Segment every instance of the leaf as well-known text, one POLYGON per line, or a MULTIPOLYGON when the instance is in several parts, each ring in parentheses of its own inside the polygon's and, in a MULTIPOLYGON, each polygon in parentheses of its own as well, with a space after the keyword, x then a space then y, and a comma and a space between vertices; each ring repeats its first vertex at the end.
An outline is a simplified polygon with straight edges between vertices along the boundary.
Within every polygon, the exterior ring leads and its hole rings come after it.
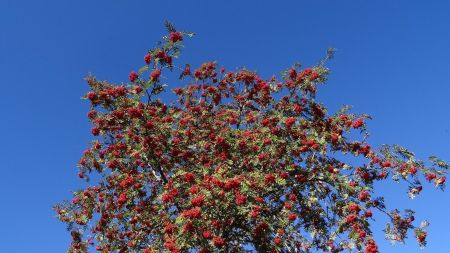
POLYGON ((192 37, 195 36, 195 33, 191 32, 184 32, 182 33, 188 36, 188 37, 192 37))
POLYGON ((144 87, 145 89, 149 89, 153 84, 154 83, 150 80, 149 80, 144 84, 144 87))
POLYGON ((423 229, 429 226, 429 222, 426 220, 425 220, 421 222, 420 227, 422 229, 423 229))
POLYGON ((434 165, 444 169, 450 169, 450 165, 448 164, 444 161, 440 159, 435 156, 430 156, 429 159, 433 164, 434 165))
POLYGON ((173 24, 166 20, 164 23, 165 26, 168 32, 176 32, 176 29, 173 24))
POLYGON ((276 183, 280 185, 285 185, 286 184, 286 180, 282 178, 276 178, 276 183))
POLYGON ((175 220, 175 224, 178 225, 182 224, 183 222, 183 218, 180 216, 178 216, 175 220))
POLYGON ((333 59, 336 51, 337 51, 336 48, 331 48, 331 47, 327 49, 327 55, 329 59, 333 59))
POLYGON ((141 74, 149 69, 149 67, 150 66, 146 65, 142 67, 138 70, 139 75, 141 75, 141 74))

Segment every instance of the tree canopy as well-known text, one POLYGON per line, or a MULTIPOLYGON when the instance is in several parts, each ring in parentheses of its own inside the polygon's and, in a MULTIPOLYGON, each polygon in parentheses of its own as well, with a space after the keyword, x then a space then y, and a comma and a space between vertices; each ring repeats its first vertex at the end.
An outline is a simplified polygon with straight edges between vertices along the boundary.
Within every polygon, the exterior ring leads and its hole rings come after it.
POLYGON ((316 97, 316 93, 326 81, 329 71, 324 65, 333 55, 332 49, 316 66, 306 67, 296 64, 280 74, 266 79, 249 69, 226 70, 215 62, 207 62, 194 69, 188 64, 179 66, 176 61, 183 48, 183 41, 194 34, 177 30, 167 22, 168 35, 144 56, 144 65, 137 71, 131 71, 127 84, 114 84, 88 76, 86 80, 91 90, 84 96, 92 105, 87 115, 93 125, 92 132, 94 139, 79 161, 79 177, 91 182, 88 186, 75 192, 73 200, 54 206, 59 219, 67 224, 72 237, 68 252, 87 252, 90 248, 103 252, 346 252, 378 253, 378 247, 372 235, 371 220, 374 215, 387 215, 391 222, 384 228, 388 240, 403 242, 411 232, 421 247, 426 244, 426 221, 415 221, 413 210, 400 211, 386 207, 382 196, 376 196, 374 182, 387 180, 404 181, 408 186, 407 192, 412 199, 423 190, 421 181, 427 181, 443 189, 449 164, 433 156, 428 163, 417 159, 413 153, 398 145, 375 148, 369 145, 366 125, 369 115, 356 115, 346 107, 332 114, 316 97), (168 101, 167 91, 173 91, 176 99, 168 101))

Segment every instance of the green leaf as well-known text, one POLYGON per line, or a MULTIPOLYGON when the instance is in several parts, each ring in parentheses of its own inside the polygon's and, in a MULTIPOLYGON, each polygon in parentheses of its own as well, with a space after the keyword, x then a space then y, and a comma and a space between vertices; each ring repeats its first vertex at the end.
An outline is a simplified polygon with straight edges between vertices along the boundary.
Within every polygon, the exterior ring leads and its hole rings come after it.
POLYGON ((141 75, 141 74, 149 69, 149 67, 150 66, 146 65, 142 67, 138 70, 139 75, 141 75))
POLYGON ((144 84, 144 88, 147 89, 149 89, 153 84, 153 82, 149 80, 150 81, 148 81, 144 84))
POLYGON ((178 216, 175 220, 175 224, 178 225, 182 224, 183 222, 183 218, 180 216, 178 216))

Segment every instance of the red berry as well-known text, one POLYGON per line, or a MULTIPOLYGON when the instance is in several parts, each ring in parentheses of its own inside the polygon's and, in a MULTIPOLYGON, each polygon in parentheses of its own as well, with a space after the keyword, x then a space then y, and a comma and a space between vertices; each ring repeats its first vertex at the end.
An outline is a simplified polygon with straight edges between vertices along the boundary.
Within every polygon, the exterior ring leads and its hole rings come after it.
POLYGON ((149 64, 151 61, 152 57, 150 53, 148 53, 144 56, 144 60, 146 64, 149 64))
POLYGON ((96 127, 94 127, 91 129, 91 133, 95 136, 98 136, 100 134, 100 130, 96 127))
POLYGON ((353 122, 352 125, 353 128, 357 128, 361 127, 364 123, 362 118, 359 118, 353 122))
POLYGON ((133 72, 130 72, 129 76, 129 80, 132 82, 135 82, 138 78, 139 77, 137 73, 135 71, 131 71, 133 72))
POLYGON ((290 117, 286 119, 285 122, 287 128, 291 128, 295 123, 295 119, 294 117, 290 117))
POLYGON ((297 216, 295 213, 290 213, 288 216, 288 220, 291 221, 291 222, 296 220, 297 216))
POLYGON ((373 214, 371 210, 367 210, 364 214, 365 217, 367 218, 372 217, 373 214))
POLYGON ((223 238, 219 237, 214 237, 213 240, 214 247, 215 246, 218 248, 220 248, 224 246, 225 244, 225 242, 223 238))
POLYGON ((280 245, 282 241, 281 238, 277 237, 275 238, 273 239, 275 240, 273 240, 275 244, 276 245, 280 245))
POLYGON ((90 91, 87 95, 88 99, 92 101, 96 99, 97 99, 97 97, 96 93, 91 91, 91 93, 90 91))
POLYGON ((152 81, 156 81, 159 77, 161 73, 161 70, 160 69, 156 69, 151 73, 150 78, 152 81))
POLYGON ((173 43, 175 43, 179 41, 182 41, 183 37, 182 39, 182 35, 181 32, 171 32, 169 35, 169 40, 173 43))

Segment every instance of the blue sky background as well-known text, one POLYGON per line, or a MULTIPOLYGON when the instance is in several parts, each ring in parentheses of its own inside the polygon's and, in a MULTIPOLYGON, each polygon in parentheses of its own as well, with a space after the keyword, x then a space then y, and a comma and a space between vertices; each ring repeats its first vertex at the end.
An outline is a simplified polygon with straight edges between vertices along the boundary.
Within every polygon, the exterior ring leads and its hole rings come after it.
MULTIPOLYGON (((198 36, 188 41, 182 60, 197 64, 204 61, 215 60, 229 69, 242 66, 259 71, 264 77, 276 74, 298 61, 308 65, 317 63, 323 56, 327 47, 337 47, 336 58, 328 64, 332 72, 328 84, 319 91, 320 99, 335 110, 342 104, 353 104, 355 112, 371 114, 374 120, 369 123, 372 144, 398 143, 413 150, 420 157, 436 154, 449 162, 450 124, 450 1, 396 1, 388 0, 366 1, 357 0, 325 1, 321 0, 307 1, 208 1, 204 0, 188 1, 48 1, 0 0, 0 131, 2 135, 0 149, 0 216, 2 220, 0 231, 0 252, 10 253, 17 252, 56 253, 65 252, 70 239, 63 224, 57 221, 51 208, 54 203, 71 197, 70 192, 83 185, 76 175, 76 163, 91 139, 87 117, 88 103, 79 99, 88 90, 82 78, 90 71, 99 78, 117 82, 127 81, 128 72, 142 65, 145 52, 164 34, 163 21, 169 19, 179 28, 196 32, 198 36)), ((421 252, 412 238, 406 246, 392 246, 383 240, 382 228, 385 220, 380 217, 374 227, 379 240, 381 252, 411 252, 442 253, 449 252, 450 231, 450 193, 433 190, 431 185, 426 187, 424 193, 414 201, 408 200, 405 187, 394 184, 377 188, 380 194, 387 194, 387 205, 418 210, 417 221, 427 217, 431 222, 428 248, 421 252)))

